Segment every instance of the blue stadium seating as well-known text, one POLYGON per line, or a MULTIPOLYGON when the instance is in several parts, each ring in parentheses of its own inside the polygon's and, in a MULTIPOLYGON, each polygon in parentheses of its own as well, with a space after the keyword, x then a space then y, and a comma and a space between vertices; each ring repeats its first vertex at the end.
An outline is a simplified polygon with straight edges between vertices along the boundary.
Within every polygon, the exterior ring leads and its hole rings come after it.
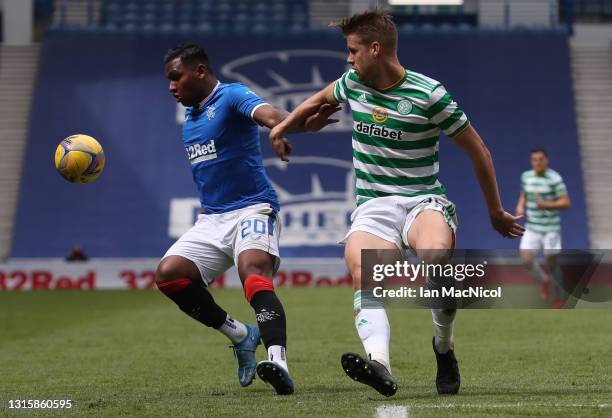
POLYGON ((73 27, 61 21, 49 29, 53 31, 91 30, 96 27, 114 32, 121 31, 154 31, 169 32, 174 30, 181 31, 219 33, 217 32, 242 34, 251 32, 258 33, 281 33, 286 30, 299 31, 308 29, 309 25, 307 0, 184 0, 180 1, 166 0, 134 0, 130 1, 110 0, 103 0, 101 4, 101 22, 93 22, 87 27, 73 27))

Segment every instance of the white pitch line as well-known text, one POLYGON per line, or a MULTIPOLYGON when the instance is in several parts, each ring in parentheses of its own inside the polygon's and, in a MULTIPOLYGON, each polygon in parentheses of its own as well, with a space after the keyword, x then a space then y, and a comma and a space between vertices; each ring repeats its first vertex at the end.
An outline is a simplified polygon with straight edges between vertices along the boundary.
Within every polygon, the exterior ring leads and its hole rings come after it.
POLYGON ((569 403, 565 404, 561 403, 548 404, 521 402, 515 403, 503 403, 491 404, 481 403, 483 404, 472 403, 442 404, 420 405, 410 405, 409 408, 416 409, 452 409, 456 408, 458 409, 462 408, 467 409, 480 409, 493 408, 497 409, 512 408, 522 408, 526 407, 539 408, 599 408, 603 409, 608 408, 612 408, 612 404, 605 403, 595 404, 597 403, 587 404, 569 403))
POLYGON ((376 418, 409 418, 408 412, 408 408, 406 406, 396 405, 381 405, 376 408, 376 418))

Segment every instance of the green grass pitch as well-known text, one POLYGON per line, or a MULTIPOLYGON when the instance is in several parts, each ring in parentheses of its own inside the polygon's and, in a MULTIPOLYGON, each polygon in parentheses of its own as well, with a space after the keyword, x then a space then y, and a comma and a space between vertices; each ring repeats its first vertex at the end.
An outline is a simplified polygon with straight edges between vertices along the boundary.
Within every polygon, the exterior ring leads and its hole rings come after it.
MULTIPOLYGON (((390 310, 392 366, 400 387, 395 397, 386 399, 367 387, 349 380, 339 366, 339 356, 346 351, 363 352, 353 324, 351 289, 347 288, 278 290, 288 315, 288 363, 297 388, 294 396, 280 397, 258 379, 248 388, 238 387, 235 360, 225 338, 185 316, 173 303, 155 291, 42 292, 0 293, 0 416, 54 415, 59 416, 318 416, 372 417, 394 405, 410 417, 479 416, 548 416, 563 417, 612 416, 612 309, 590 309, 561 311, 543 310, 460 310, 455 327, 456 351, 462 374, 462 388, 458 396, 439 397, 434 388, 435 360, 431 348, 432 326, 429 310, 390 310), (9 399, 71 399, 74 403, 72 410, 50 411, 20 411, 9 408, 9 399)), ((253 321, 252 312, 238 289, 214 290, 217 302, 238 319, 253 321)), ((264 359, 264 349, 258 349, 258 359, 264 359)))

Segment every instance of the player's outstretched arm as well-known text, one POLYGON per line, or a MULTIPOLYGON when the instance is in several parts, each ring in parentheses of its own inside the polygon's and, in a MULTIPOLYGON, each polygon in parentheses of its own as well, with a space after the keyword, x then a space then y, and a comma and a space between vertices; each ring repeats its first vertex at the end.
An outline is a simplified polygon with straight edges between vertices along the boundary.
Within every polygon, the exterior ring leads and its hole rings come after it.
POLYGON ((517 223, 523 216, 514 216, 505 211, 501 203, 494 167, 490 153, 486 146, 476 131, 470 125, 451 139, 470 157, 477 178, 484 195, 488 210, 492 227, 505 237, 514 238, 521 236, 526 228, 517 223))
MULTIPOLYGON (((338 105, 325 103, 320 106, 296 127, 293 127, 287 131, 288 133, 301 132, 311 132, 318 131, 328 125, 338 122, 340 120, 329 118, 342 108, 338 105)), ((258 107, 254 113, 252 118, 261 126, 265 126, 272 129, 285 120, 291 114, 287 111, 278 109, 270 105, 258 107)))
POLYGON ((284 110, 278 109, 266 103, 267 104, 257 107, 253 114, 253 118, 258 125, 272 129, 285 119, 290 113, 284 110))
MULTIPOLYGON (((284 120, 271 130, 269 137, 272 143, 282 138, 288 133, 297 132, 306 130, 313 131, 319 130, 329 123, 322 123, 321 119, 327 120, 331 114, 335 113, 339 108, 333 96, 334 82, 329 85, 310 97, 293 110, 284 120)), ((336 122, 332 119, 330 123, 336 122)))
MULTIPOLYGON (((338 122, 338 120, 329 117, 341 108, 335 105, 323 104, 311 115, 296 128, 289 131, 294 132, 317 131, 330 124, 338 122)), ((271 129, 277 126, 282 122, 290 115, 288 111, 277 109, 270 105, 265 105, 257 108, 253 114, 253 119, 261 126, 265 126, 271 129)), ((286 138, 281 137, 280 139, 271 141, 271 145, 281 160, 288 161, 288 157, 292 150, 292 146, 286 138)))

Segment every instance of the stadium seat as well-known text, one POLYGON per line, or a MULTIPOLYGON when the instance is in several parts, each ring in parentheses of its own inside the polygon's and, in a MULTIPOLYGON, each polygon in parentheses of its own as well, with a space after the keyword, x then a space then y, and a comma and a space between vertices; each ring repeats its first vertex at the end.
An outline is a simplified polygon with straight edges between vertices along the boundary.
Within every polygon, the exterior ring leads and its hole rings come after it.
POLYGON ((178 30, 181 31, 185 32, 186 31, 192 31, 194 27, 192 23, 189 21, 185 21, 178 24, 178 30))
POLYGON ((228 13, 232 11, 232 4, 228 1, 222 0, 217 3, 216 8, 218 11, 227 12, 229 12, 228 13))
POLYGON ((195 28, 200 31, 207 32, 212 31, 213 29, 213 27, 209 22, 205 21, 200 21, 195 28))
MULTIPOLYGON (((100 26, 114 31, 124 29, 131 32, 136 30, 151 31, 158 30, 164 32, 175 30, 180 31, 190 30, 207 31, 211 29, 228 30, 238 33, 276 31, 292 28, 296 31, 308 28, 308 2, 303 0, 144 0, 100 0, 100 26), (199 24, 204 20, 211 26, 199 24)), ((99 22, 91 22, 90 25, 95 28, 99 22)), ((61 25, 57 17, 54 21, 56 25, 61 25)))
POLYGON ((253 24, 252 31, 254 33, 264 33, 268 31, 268 26, 262 23, 258 23, 254 25, 253 24))
POLYGON ((269 10, 266 4, 262 2, 257 2, 254 7, 253 10, 255 12, 265 13, 266 12, 269 10))
POLYGON ((243 1, 241 2, 240 2, 234 6, 234 11, 238 13, 247 13, 250 7, 249 2, 243 1))

